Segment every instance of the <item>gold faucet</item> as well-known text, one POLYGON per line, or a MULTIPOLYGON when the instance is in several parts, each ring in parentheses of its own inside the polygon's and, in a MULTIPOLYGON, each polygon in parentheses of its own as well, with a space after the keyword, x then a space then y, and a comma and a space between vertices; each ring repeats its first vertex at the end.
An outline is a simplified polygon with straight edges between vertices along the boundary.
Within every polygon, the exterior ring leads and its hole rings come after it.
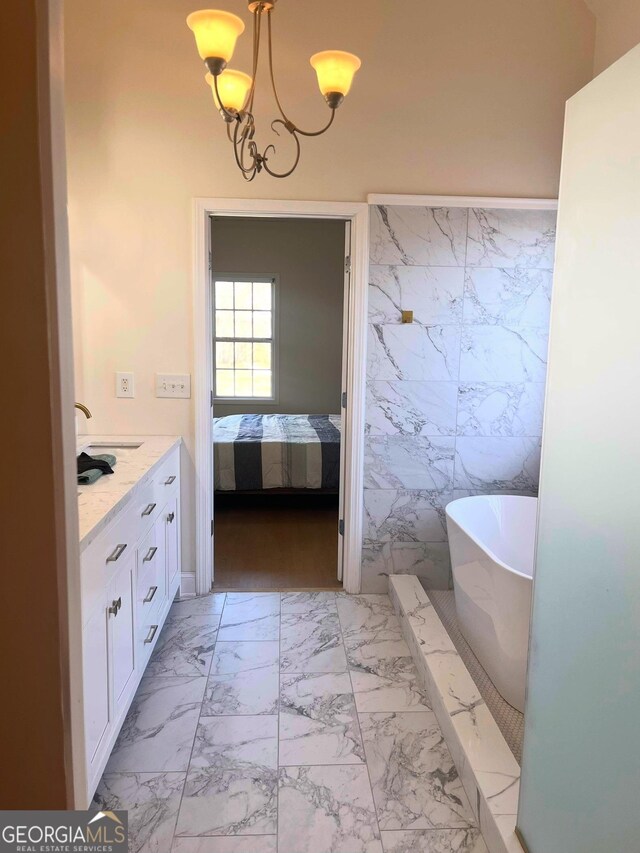
POLYGON ((83 412, 83 413, 87 419, 91 419, 92 415, 90 411, 86 406, 81 403, 76 402, 74 405, 75 407, 76 408, 83 412))

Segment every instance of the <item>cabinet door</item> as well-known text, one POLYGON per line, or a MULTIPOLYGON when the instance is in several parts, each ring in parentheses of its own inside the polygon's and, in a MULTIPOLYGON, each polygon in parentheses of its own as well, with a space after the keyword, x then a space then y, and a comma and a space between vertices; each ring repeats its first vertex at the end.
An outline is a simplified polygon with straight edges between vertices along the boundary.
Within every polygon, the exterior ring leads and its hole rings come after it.
POLYGON ((86 760, 90 765, 110 724, 109 691, 109 665, 107 612, 102 600, 95 609, 83 629, 83 670, 84 692, 84 709, 86 760))
POLYGON ((111 675, 113 689, 114 707, 116 716, 129 682, 133 675, 135 667, 134 599, 134 573, 135 559, 130 558, 121 568, 115 576, 110 586, 108 610, 110 633, 111 675))
POLYGON ((180 523, 179 514, 179 499, 176 494, 168 503, 164 514, 166 526, 166 545, 167 581, 169 594, 171 594, 171 588, 175 581, 175 579, 180 567, 180 544, 179 527, 180 523))

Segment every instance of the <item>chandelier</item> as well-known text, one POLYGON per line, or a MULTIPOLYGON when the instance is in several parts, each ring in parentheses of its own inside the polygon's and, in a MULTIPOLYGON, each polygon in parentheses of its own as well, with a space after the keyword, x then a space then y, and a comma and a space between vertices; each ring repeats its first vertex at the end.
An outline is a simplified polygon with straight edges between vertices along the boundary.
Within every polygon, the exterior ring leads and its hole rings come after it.
POLYGON ((331 112, 328 123, 317 131, 302 130, 285 113, 277 91, 273 67, 271 16, 277 0, 256 0, 248 5, 253 18, 253 42, 252 75, 226 67, 233 55, 237 39, 245 29, 243 21, 235 15, 225 11, 211 10, 195 11, 187 17, 187 24, 195 36, 197 49, 208 70, 205 80, 211 87, 215 104, 226 124, 227 135, 233 146, 236 163, 245 179, 250 182, 263 169, 273 177, 284 178, 292 174, 299 162, 301 151, 299 136, 318 136, 326 132, 333 123, 336 111, 350 90, 354 75, 361 65, 360 59, 351 53, 335 50, 323 51, 312 56, 309 61, 316 72, 320 90, 331 112), (281 117, 271 122, 271 129, 279 136, 278 126, 287 131, 296 143, 293 165, 285 172, 277 172, 269 166, 269 156, 275 152, 275 145, 269 144, 261 152, 255 140, 256 129, 253 109, 264 18, 266 18, 269 72, 276 104, 281 117))

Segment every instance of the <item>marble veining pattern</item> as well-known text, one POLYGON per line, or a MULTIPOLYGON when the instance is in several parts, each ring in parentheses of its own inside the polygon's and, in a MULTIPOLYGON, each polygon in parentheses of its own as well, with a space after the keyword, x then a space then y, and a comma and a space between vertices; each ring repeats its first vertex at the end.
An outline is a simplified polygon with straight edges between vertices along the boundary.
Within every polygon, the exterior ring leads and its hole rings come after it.
MULTIPOLYGON (((196 625, 203 635, 217 630, 218 622, 242 631, 243 639, 214 639, 206 664, 197 676, 167 674, 143 679, 93 803, 95 808, 128 808, 134 850, 141 853, 380 853, 387 851, 434 851, 438 853, 485 853, 475 819, 467 811, 457 788, 461 785, 439 732, 392 603, 386 594, 353 596, 340 592, 297 592, 259 596, 252 594, 220 594, 175 603, 169 617, 175 626, 196 625), (275 616, 278 638, 267 639, 271 632, 270 621, 275 616)), ((201 658, 200 635, 183 631, 182 653, 186 661, 201 658)), ((493 786, 495 810, 509 809, 509 794, 496 776, 493 786)))
POLYGON ((520 769, 497 724, 487 707, 427 594, 415 577, 391 579, 389 591, 411 649, 413 658, 427 686, 435 714, 460 772, 460 777, 476 817, 479 805, 479 821, 490 849, 502 853, 522 851, 514 835, 518 801, 520 769))
POLYGON ((395 207, 373 206, 371 210, 370 256, 373 264, 401 264, 409 266, 444 266, 463 267, 465 259, 468 211, 462 208, 395 207))
POLYGON ((446 267, 381 266, 370 266, 369 294, 369 322, 396 324, 401 322, 401 311, 406 307, 414 311, 414 322, 423 325, 458 323, 462 320, 464 281, 464 272, 462 268, 446 267))
POLYGON ((393 325, 372 324, 369 326, 367 375, 370 380, 455 380, 459 374, 461 327, 438 325, 423 326, 415 324, 393 325))
POLYGON ((456 431, 457 382, 449 381, 430 381, 372 380, 367 383, 367 395, 365 432, 370 435, 408 435, 415 436, 454 435, 456 431))
POLYGON ((387 575, 409 573, 418 575, 432 588, 446 588, 452 584, 445 526, 439 521, 437 508, 427 506, 437 492, 443 503, 467 493, 537 493, 555 240, 556 211, 504 209, 442 209, 398 206, 371 208, 367 389, 365 419, 364 524, 362 559, 363 592, 384 591, 387 575), (413 310, 414 323, 401 323, 401 310, 413 310))

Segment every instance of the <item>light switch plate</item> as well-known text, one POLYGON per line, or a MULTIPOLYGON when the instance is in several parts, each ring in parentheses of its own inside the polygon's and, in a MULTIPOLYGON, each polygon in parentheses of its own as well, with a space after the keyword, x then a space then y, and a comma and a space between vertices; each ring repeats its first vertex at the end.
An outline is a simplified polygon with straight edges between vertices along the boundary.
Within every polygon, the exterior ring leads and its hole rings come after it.
POLYGON ((190 374, 156 374, 156 397, 161 398, 191 398, 191 378, 190 374))
POLYGON ((134 374, 131 372, 116 372, 116 387, 115 389, 116 397, 121 398, 132 398, 135 396, 134 381, 134 374))

